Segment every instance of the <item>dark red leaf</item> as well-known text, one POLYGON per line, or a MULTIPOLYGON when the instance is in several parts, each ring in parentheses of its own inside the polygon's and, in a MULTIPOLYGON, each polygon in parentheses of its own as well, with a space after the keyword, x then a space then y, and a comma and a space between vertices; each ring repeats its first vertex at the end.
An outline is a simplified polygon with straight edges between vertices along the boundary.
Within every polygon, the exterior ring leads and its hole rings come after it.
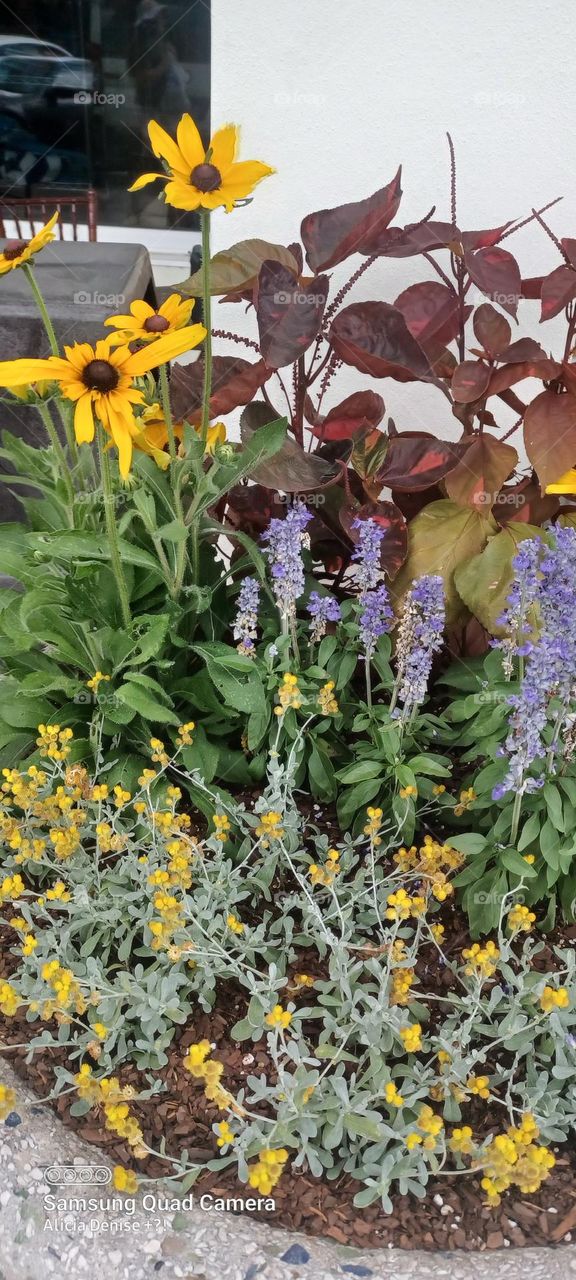
POLYGON ((298 274, 302 275, 304 264, 303 250, 299 242, 294 242, 287 246, 288 250, 294 258, 297 265, 298 274))
POLYGON ((414 491, 426 489, 434 485, 446 475, 456 464, 467 447, 467 443, 439 440, 427 433, 407 432, 390 439, 384 463, 377 475, 378 483, 391 489, 414 491))
POLYGON ((561 244, 568 257, 573 265, 576 266, 576 239, 563 237, 561 240, 561 244))
POLYGON ((410 286, 401 293, 394 302, 394 306, 403 314, 411 334, 423 346, 432 339, 444 346, 455 338, 459 330, 459 301, 455 291, 438 281, 424 281, 410 286))
POLYGON ((576 270, 568 265, 560 265, 543 279, 541 291, 541 321, 551 319, 562 311, 576 296, 576 270))
POLYGON ((371 391, 353 393, 337 406, 330 410, 324 419, 313 426, 312 434, 324 441, 350 440, 363 429, 374 429, 382 420, 385 410, 385 405, 382 397, 371 391))
POLYGON ((474 312, 473 325, 475 335, 484 350, 492 357, 498 356, 502 350, 509 345, 511 337, 511 328, 507 320, 489 303, 483 303, 478 306, 474 312))
POLYGON ((548 484, 557 480, 576 463, 576 397, 566 392, 558 394, 551 390, 544 390, 527 408, 524 421, 524 442, 528 456, 537 473, 543 493, 548 484))
POLYGON ((451 385, 452 394, 456 402, 465 404, 474 402, 484 396, 490 380, 490 370, 487 365, 479 361, 465 360, 455 370, 452 378, 451 385))
MULTIPOLYGON (((248 404, 272 373, 263 360, 253 363, 235 356, 214 357, 212 394, 210 402, 210 416, 214 418, 227 414, 239 406, 248 404)), ((173 416, 176 421, 186 420, 194 423, 201 420, 204 368, 202 359, 185 366, 173 365, 170 381, 170 397, 173 416)))
POLYGON ((408 542, 406 520, 394 502, 386 501, 367 502, 359 508, 354 509, 348 506, 343 506, 340 511, 340 522, 354 544, 358 541, 359 531, 352 527, 355 519, 372 519, 387 533, 381 544, 381 553, 380 568, 391 578, 395 577, 406 557, 408 542))
POLYGON ((561 504, 558 495, 541 495, 539 487, 533 477, 525 477, 518 484, 503 487, 491 512, 499 523, 520 522, 538 526, 555 517, 560 509, 561 504))
POLYGON ((500 247, 480 248, 475 252, 468 251, 465 255, 466 266, 473 281, 480 290, 484 294, 510 314, 516 316, 519 299, 522 295, 522 285, 519 266, 512 254, 500 247))
POLYGON ((529 377, 534 377, 546 382, 560 375, 562 367, 559 363, 550 359, 542 359, 503 366, 492 374, 488 391, 488 395, 499 394, 521 381, 529 377))
POLYGON ((246 533, 256 540, 267 527, 272 516, 280 517, 286 510, 286 503, 279 501, 277 493, 259 484, 237 485, 230 491, 227 498, 226 519, 232 528, 246 533))
MULTIPOLYGON (((286 493, 309 493, 332 483, 341 472, 340 466, 314 453, 305 452, 295 440, 288 437, 278 452, 271 458, 259 464, 251 473, 254 480, 267 488, 279 490, 286 493)), ((246 442, 258 428, 274 419, 274 411, 264 402, 254 401, 245 408, 241 416, 241 439, 246 442)))
POLYGON ((327 276, 319 276, 303 284, 291 271, 278 262, 271 260, 263 263, 258 278, 256 306, 261 352, 269 368, 276 369, 293 363, 303 355, 319 332, 328 294, 329 280, 327 276))
POLYGON ((355 253, 371 254, 377 251, 372 246, 396 214, 401 198, 401 168, 389 184, 366 199, 308 215, 302 222, 301 234, 309 263, 313 271, 324 270, 335 265, 355 253))
POLYGON ((539 277, 522 278, 522 297, 525 299, 535 300, 540 299, 541 293, 541 289, 544 277, 538 276, 539 277))
POLYGON ((428 503, 437 501, 446 498, 443 490, 438 486, 433 486, 427 489, 409 491, 401 490, 392 490, 392 499, 402 512, 408 522, 412 520, 428 503))
POLYGON ((514 220, 510 220, 498 228, 476 231, 463 232, 461 235, 461 243, 465 251, 495 246, 501 238, 505 231, 512 225, 514 220))
POLYGON ((518 455, 515 448, 485 433, 474 438, 461 459, 445 478, 446 490, 449 498, 458 505, 474 507, 487 515, 497 498, 503 483, 513 471, 518 462, 518 455))
POLYGON ((366 302, 350 305, 336 315, 330 331, 330 342, 340 359, 364 373, 376 378, 389 376, 400 382, 427 380, 433 376, 429 363, 422 349, 412 336, 401 312, 389 304, 382 302, 366 302))
POLYGON ((443 248, 460 241, 460 233, 454 229, 451 223, 436 221, 427 221, 415 226, 399 227, 391 227, 384 231, 372 247, 372 252, 379 256, 406 257, 443 248))
POLYGON ((523 338, 512 343, 501 352, 499 356, 499 361, 504 364, 519 363, 529 361, 547 360, 546 354, 542 347, 534 340, 530 338, 523 338))

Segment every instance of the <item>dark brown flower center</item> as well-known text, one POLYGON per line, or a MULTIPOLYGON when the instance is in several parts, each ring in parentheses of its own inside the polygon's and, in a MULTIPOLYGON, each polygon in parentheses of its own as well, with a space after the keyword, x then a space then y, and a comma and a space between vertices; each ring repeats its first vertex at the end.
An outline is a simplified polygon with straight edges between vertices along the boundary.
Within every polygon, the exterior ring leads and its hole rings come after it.
POLYGON ((96 390, 101 393, 107 393, 115 389, 119 381, 119 374, 112 364, 105 360, 92 360, 85 368, 82 375, 82 380, 87 388, 91 390, 96 390))
POLYGON ((154 314, 146 319, 143 328, 150 333, 161 333, 169 328, 169 322, 166 318, 159 314, 154 314))
POLYGON ((198 190, 204 193, 208 193, 216 190, 220 188, 222 181, 222 176, 218 168, 209 163, 203 163, 195 167, 192 171, 190 180, 192 185, 198 190))
POLYGON ((17 241, 9 241, 4 248, 3 252, 5 259, 10 261, 15 260, 22 255, 22 254, 27 247, 29 242, 24 240, 17 241))

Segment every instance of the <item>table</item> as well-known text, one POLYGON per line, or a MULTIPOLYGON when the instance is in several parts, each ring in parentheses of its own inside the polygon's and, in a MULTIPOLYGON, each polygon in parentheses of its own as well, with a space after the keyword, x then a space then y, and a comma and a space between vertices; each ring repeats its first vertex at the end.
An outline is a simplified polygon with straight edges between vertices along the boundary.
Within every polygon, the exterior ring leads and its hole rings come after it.
MULTIPOLYGON (((71 344, 76 341, 94 342, 108 332, 103 326, 104 319, 115 312, 127 313, 133 300, 141 297, 155 307, 157 301, 148 250, 142 245, 55 241, 42 250, 35 259, 35 274, 45 299, 59 342, 71 344)), ((50 349, 38 309, 23 271, 18 269, 0 277, 0 360, 49 356, 50 349)), ((34 444, 45 447, 46 436, 38 414, 33 408, 3 399, 0 405, 0 431, 7 430, 34 444)), ((0 522, 22 518, 22 508, 15 497, 1 484, 0 489, 0 522)), ((0 471, 9 470, 0 459, 0 471)), ((0 240, 0 251, 6 241, 0 240)))

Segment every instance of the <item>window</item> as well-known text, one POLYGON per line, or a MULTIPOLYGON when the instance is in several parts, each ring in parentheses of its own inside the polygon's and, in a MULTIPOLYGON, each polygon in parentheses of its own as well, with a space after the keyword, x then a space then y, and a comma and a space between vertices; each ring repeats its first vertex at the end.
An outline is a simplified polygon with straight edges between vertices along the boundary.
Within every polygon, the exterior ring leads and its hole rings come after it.
POLYGON ((0 193, 22 195, 96 187, 101 224, 185 229, 196 225, 195 216, 170 209, 157 199, 156 187, 129 196, 127 188, 138 174, 151 168, 146 124, 153 117, 171 132, 184 111, 190 111, 204 134, 209 134, 210 57, 210 7, 207 0, 89 0, 19 0, 18 10, 0 0, 0 193))

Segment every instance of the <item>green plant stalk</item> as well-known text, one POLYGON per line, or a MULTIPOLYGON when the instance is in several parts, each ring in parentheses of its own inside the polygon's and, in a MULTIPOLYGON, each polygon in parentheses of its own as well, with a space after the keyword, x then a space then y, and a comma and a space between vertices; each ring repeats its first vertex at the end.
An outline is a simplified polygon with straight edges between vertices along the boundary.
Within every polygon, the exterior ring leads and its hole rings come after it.
POLYGON ((206 337, 204 341, 204 371, 201 431, 202 451, 205 452, 210 422, 210 402, 212 386, 212 340, 211 317, 210 262, 210 212, 202 209, 200 213, 202 241, 202 287, 203 321, 206 332, 206 337))
MULTIPOLYGON (((176 469, 178 461, 176 441, 170 399, 170 394, 168 374, 168 366, 164 364, 159 367, 160 388, 163 412, 168 436, 168 445, 171 462, 170 468, 176 517, 180 522, 184 523, 184 515, 179 478, 176 473, 176 469)), ((173 595, 176 600, 181 592, 185 574, 187 551, 186 540, 177 543, 176 562, 176 569, 173 587, 173 595)), ((194 582, 197 580, 197 565, 194 571, 194 582)))
POLYGON ((365 678, 366 686, 367 706, 371 712, 373 704, 372 701, 372 695, 371 674, 370 659, 368 653, 365 656, 365 678))
POLYGON ((70 527, 74 529, 74 489, 65 452, 54 423, 47 403, 39 401, 36 406, 40 414, 43 423, 45 427, 55 454, 66 490, 69 508, 70 527))
MULTIPOLYGON (((42 292, 39 286, 33 269, 29 263, 25 263, 22 268, 24 272, 39 310, 49 343, 52 355, 58 357, 60 353, 58 341, 42 292)), ((77 447, 72 425, 59 403, 58 407, 61 420, 65 430, 69 449, 74 463, 78 460, 77 447)))
POLYGON ((511 845, 515 845, 518 833, 519 824, 521 815, 522 800, 523 796, 523 790, 518 790, 515 795, 512 819, 510 839, 511 845))
POLYGON ((129 597, 120 554, 116 524, 114 516, 114 496, 108 455, 104 447, 104 440, 103 429, 98 425, 97 432, 98 454, 104 499, 106 527, 109 542, 111 567, 116 581, 124 626, 130 630, 132 620, 131 615, 129 597))

